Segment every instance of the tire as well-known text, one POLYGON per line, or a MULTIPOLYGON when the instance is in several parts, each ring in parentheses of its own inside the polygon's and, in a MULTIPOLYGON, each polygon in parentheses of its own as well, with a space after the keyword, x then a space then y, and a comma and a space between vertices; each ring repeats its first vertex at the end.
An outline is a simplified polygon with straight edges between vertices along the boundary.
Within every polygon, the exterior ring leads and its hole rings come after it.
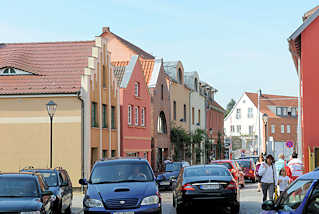
POLYGON ((240 210, 240 206, 239 203, 234 203, 236 204, 232 204, 231 207, 231 214, 239 214, 240 210))
POLYGON ((185 212, 184 213, 184 209, 183 205, 176 205, 176 214, 184 214, 185 212))
POLYGON ((245 186, 244 182, 242 185, 241 183, 241 188, 244 188, 245 186))
POLYGON ((71 214, 72 213, 71 209, 71 205, 63 212, 66 214, 71 214))

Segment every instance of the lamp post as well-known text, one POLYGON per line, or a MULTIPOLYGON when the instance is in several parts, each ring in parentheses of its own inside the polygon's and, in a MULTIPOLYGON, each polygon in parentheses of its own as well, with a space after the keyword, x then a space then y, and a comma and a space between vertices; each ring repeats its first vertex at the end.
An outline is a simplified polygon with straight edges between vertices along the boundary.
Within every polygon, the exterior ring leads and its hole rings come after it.
POLYGON ((50 118, 50 168, 52 168, 52 124, 54 115, 56 110, 57 104, 51 100, 52 101, 49 101, 46 105, 48 114, 50 118))
POLYGON ((265 127, 265 135, 264 148, 264 152, 266 155, 267 151, 267 145, 268 131, 267 127, 268 123, 268 116, 265 112, 262 117, 265 127))

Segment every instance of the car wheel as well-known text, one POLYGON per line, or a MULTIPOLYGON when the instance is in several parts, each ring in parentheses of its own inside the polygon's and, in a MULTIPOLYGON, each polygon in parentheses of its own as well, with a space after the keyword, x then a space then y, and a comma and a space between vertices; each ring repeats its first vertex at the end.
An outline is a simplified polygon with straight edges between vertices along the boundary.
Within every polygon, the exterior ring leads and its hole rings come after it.
POLYGON ((66 214, 71 214, 72 213, 71 209, 71 205, 63 212, 66 214))
POLYGON ((176 203, 176 214, 183 214, 184 213, 184 209, 183 205, 177 205, 176 203))
POLYGON ((241 188, 244 188, 245 187, 245 183, 242 183, 241 186, 241 188))
POLYGON ((240 206, 239 203, 234 203, 236 204, 232 204, 231 207, 231 214, 239 214, 240 210, 240 206))

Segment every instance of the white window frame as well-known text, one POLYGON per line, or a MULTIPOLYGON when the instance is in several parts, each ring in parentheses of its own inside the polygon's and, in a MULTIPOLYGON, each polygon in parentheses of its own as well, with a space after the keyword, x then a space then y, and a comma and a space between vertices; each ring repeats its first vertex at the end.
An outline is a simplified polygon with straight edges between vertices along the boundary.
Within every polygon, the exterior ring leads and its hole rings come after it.
POLYGON ((283 107, 282 110, 282 115, 284 116, 288 116, 288 108, 287 107, 283 107))
POLYGON ((293 107, 291 111, 291 116, 295 117, 296 115, 296 108, 293 107))
POLYGON ((134 92, 136 97, 140 96, 139 95, 139 86, 140 86, 139 82, 135 82, 134 92))
POLYGON ((287 125, 286 130, 287 128, 287 133, 291 133, 291 129, 290 125, 287 125))
POLYGON ((253 118, 253 108, 249 107, 248 110, 248 118, 253 118))
POLYGON ((144 106, 141 110, 141 126, 143 126, 144 128, 145 124, 145 109, 144 106))
POLYGON ((231 125, 230 128, 230 132, 233 133, 235 132, 235 128, 234 125, 231 125))
POLYGON ((275 132, 275 125, 271 125, 271 133, 274 134, 275 132))
POLYGON ((139 107, 136 106, 135 109, 135 125, 138 126, 139 124, 139 107))
POLYGON ((252 135, 254 132, 254 126, 253 125, 249 125, 249 129, 248 132, 249 130, 249 135, 252 135))
POLYGON ((241 133, 241 125, 237 125, 236 128, 237 133, 241 133))
POLYGON ((285 133, 285 125, 281 125, 281 133, 285 133))
POLYGON ((282 111, 281 107, 277 107, 276 110, 276 115, 278 116, 282 116, 282 112, 281 109, 282 111))
POLYGON ((241 117, 241 110, 242 109, 238 108, 236 110, 236 119, 240 119, 241 117))
POLYGON ((132 105, 128 105, 128 125, 132 125, 132 105))

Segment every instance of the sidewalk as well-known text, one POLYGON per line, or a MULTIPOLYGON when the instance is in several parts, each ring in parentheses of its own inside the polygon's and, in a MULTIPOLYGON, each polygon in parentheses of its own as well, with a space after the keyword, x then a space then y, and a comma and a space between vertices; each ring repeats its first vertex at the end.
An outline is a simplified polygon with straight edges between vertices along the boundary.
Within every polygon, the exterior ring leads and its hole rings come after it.
POLYGON ((74 192, 73 194, 72 209, 72 213, 73 213, 77 214, 82 213, 82 207, 83 207, 82 205, 84 194, 80 192, 74 192))

